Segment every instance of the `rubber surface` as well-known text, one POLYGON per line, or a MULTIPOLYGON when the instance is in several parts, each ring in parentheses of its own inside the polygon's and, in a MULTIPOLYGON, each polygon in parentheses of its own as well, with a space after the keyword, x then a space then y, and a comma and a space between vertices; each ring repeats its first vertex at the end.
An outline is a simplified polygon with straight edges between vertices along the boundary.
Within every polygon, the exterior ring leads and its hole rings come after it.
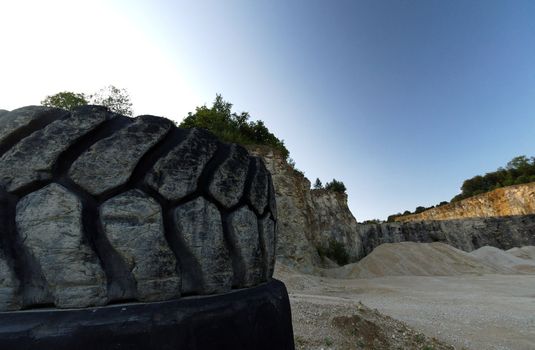
POLYGON ((284 283, 272 279, 271 282, 252 288, 236 291, 222 295, 198 297, 188 297, 176 300, 162 302, 126 304, 76 310, 66 310, 48 309, 0 313, 0 349, 81 350, 91 349, 144 350, 186 349, 190 350, 225 349, 265 349, 290 350, 294 348, 289 300, 284 283))
POLYGON ((72 111, 36 106, 31 106, 0 114, 0 268, 0 312, 53 306, 60 308, 99 306, 128 301, 162 301, 189 295, 217 294, 258 285, 270 280, 274 266, 276 231, 276 215, 271 177, 262 160, 252 156, 240 145, 222 143, 206 130, 178 128, 168 119, 152 116, 129 118, 115 114, 100 106, 83 106, 72 111))

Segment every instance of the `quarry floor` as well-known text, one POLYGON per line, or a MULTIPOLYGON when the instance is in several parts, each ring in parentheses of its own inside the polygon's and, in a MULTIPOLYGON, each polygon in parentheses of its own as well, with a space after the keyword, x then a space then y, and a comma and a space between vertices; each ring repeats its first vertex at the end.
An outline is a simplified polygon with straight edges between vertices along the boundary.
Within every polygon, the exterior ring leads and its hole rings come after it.
POLYGON ((338 279, 302 274, 280 264, 276 270, 275 277, 286 283, 292 305, 292 316, 297 349, 480 349, 535 349, 535 275, 495 274, 449 276, 391 276, 361 279, 338 279), (339 326, 344 320, 351 323, 350 329, 339 326))

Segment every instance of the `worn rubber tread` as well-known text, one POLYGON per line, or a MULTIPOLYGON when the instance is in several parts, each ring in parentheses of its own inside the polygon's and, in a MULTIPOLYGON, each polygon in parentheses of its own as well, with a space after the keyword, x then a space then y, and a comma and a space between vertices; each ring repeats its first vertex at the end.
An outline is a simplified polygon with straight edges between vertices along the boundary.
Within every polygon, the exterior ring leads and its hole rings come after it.
MULTIPOLYGON (((117 115, 99 106, 85 106, 71 111, 32 106, 9 112, 0 110, 0 125, 11 125, 9 118, 21 113, 31 115, 17 127, 3 130, 6 137, 0 143, 0 163, 4 165, 0 178, 0 229, 5 233, 0 240, 0 273, 8 277, 0 290, 0 311, 38 307, 52 304, 58 307, 81 307, 119 302, 174 299, 182 295, 224 293, 233 289, 253 287, 270 279, 273 272, 276 218, 276 210, 271 176, 260 158, 251 157, 243 147, 222 143, 207 131, 200 129, 180 129, 166 119, 146 115, 135 119, 117 115), (33 194, 51 185, 61 188, 75 198, 81 218, 73 215, 64 217, 71 225, 79 225, 80 243, 95 253, 92 262, 100 266, 106 277, 106 293, 90 300, 79 294, 71 301, 61 297, 63 281, 57 276, 52 289, 46 279, 51 265, 41 266, 44 252, 37 258, 35 248, 29 249, 18 229, 24 227, 24 234, 33 237, 30 213, 40 210, 32 205, 41 201, 25 201, 24 212, 16 209, 23 198, 32 198, 33 194), (140 250, 143 240, 124 241, 121 237, 122 232, 140 232, 144 224, 160 236, 143 256, 140 250), (127 175, 112 184, 97 180, 103 173, 116 174, 123 154, 134 151, 135 155, 130 157, 127 175), (120 202, 129 199, 129 211, 122 214, 120 202), (170 264, 157 267, 135 265, 154 263, 170 264), (42 157, 47 159, 43 166, 35 168, 32 162, 40 163, 42 157), (147 202, 158 206, 159 210, 147 210, 147 202), (89 153, 91 160, 84 167, 80 166, 89 153), (112 215, 108 206, 114 203, 116 208, 112 215), (145 213, 161 217, 156 222, 145 213), (52 136, 57 132, 60 137, 57 144, 52 136), (102 212, 104 202, 108 205, 107 212, 102 212), (159 286, 171 286, 162 292, 159 286), (157 254, 168 254, 166 259, 157 254), (161 269, 162 276, 154 275, 161 269), (29 170, 20 171, 25 165, 29 170)), ((67 243, 67 232, 57 231, 52 236, 41 226, 38 239, 55 239, 45 245, 49 249, 67 243)), ((65 285, 77 292, 95 289, 90 285, 76 286, 76 281, 67 281, 65 285)), ((64 208, 66 214, 76 208, 64 208)), ((82 262, 70 261, 74 265, 82 262)))

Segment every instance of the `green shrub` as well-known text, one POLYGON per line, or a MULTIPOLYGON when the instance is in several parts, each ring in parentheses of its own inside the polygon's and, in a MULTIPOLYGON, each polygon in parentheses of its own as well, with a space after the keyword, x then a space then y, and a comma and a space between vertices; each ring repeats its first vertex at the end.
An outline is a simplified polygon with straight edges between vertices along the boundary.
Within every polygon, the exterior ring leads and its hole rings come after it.
POLYGON ((288 159, 289 152, 284 145, 284 142, 271 133, 262 120, 253 121, 249 121, 250 116, 246 111, 239 114, 232 112, 232 104, 223 100, 222 96, 218 94, 211 108, 205 106, 197 107, 195 113, 190 112, 180 125, 180 127, 187 128, 191 128, 195 127, 207 129, 213 133, 219 138, 225 142, 236 143, 243 145, 267 145, 272 147, 281 152, 285 160, 288 159))
POLYGON ((343 182, 342 181, 338 181, 335 179, 334 179, 330 182, 328 182, 326 183, 324 188, 327 190, 337 192, 344 193, 346 192, 346 188, 343 182))
POLYGON ((326 257, 334 261, 339 265, 345 265, 349 263, 349 255, 344 246, 343 243, 339 242, 332 238, 328 241, 327 247, 321 246, 316 249, 321 258, 326 257))
POLYGON ((464 181, 461 188, 461 193, 453 198, 451 202, 457 201, 493 190, 501 187, 526 183, 535 181, 535 157, 531 157, 529 158, 523 155, 514 158, 508 162, 505 168, 501 167, 496 170, 497 171, 487 173, 484 175, 478 175, 464 181))

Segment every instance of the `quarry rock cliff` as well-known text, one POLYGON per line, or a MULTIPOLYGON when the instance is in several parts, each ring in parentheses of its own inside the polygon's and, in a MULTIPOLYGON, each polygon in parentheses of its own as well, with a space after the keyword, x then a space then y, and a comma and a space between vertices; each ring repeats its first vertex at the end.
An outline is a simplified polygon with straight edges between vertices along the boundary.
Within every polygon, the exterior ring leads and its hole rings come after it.
POLYGON ((312 267, 322 265, 322 260, 318 253, 318 248, 326 247, 332 239, 343 244, 349 256, 350 261, 357 261, 362 255, 362 247, 356 235, 357 221, 347 206, 347 194, 323 190, 311 190, 311 183, 305 176, 290 166, 279 152, 268 147, 249 147, 250 152, 263 158, 267 168, 271 173, 276 195, 278 216, 278 226, 277 257, 278 261, 297 266, 306 271, 312 267))
POLYGON ((468 252, 486 245, 504 249, 527 245, 535 245, 535 215, 525 215, 535 212, 535 184, 513 186, 437 208, 433 212, 442 214, 433 216, 427 212, 412 221, 375 224, 359 224, 347 206, 347 194, 321 189, 311 189, 311 183, 303 174, 293 168, 280 153, 269 147, 255 146, 248 147, 250 152, 261 157, 264 161, 267 169, 271 172, 277 205, 278 219, 277 261, 293 266, 303 272, 312 273, 318 267, 334 267, 334 262, 324 256, 320 257, 319 252, 328 248, 333 241, 339 243, 344 247, 350 262, 358 261, 370 253, 376 247, 384 243, 394 243, 406 241, 427 243, 441 242, 468 252))
POLYGON ((427 210, 420 213, 397 217, 395 221, 405 222, 410 221, 441 220, 446 220, 479 217, 496 217, 535 214, 535 182, 530 183, 505 187, 488 192, 445 205, 427 210))

